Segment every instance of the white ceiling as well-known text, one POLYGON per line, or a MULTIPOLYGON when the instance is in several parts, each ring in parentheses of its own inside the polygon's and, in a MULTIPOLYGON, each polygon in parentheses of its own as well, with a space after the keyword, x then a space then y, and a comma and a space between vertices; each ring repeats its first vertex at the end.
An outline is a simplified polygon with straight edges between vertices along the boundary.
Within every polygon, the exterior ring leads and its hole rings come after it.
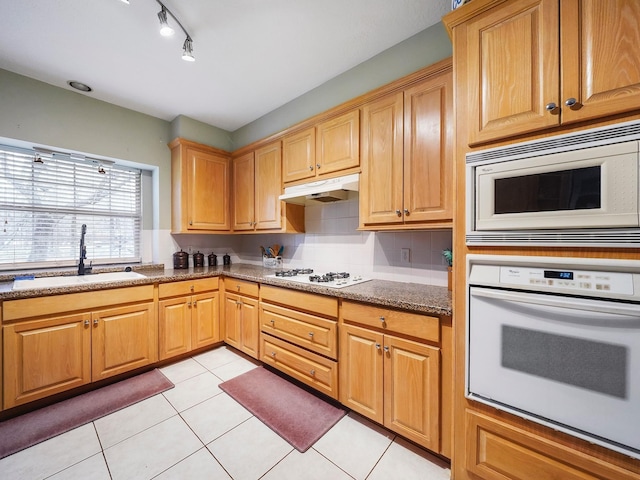
POLYGON ((168 38, 160 36, 157 14, 161 6, 154 0, 130 0, 130 6, 119 0, 0 0, 0 67, 68 90, 67 80, 78 80, 94 88, 88 96, 170 121, 181 114, 228 131, 235 130, 441 20, 450 7, 451 0, 163 0, 193 38, 195 62, 189 63, 181 59, 184 34, 169 16, 177 34, 168 38))

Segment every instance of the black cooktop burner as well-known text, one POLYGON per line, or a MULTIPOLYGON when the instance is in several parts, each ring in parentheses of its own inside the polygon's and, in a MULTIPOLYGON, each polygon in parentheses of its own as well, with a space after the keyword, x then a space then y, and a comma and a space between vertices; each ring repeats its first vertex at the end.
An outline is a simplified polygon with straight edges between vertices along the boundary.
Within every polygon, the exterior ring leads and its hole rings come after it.
POLYGON ((337 272, 330 272, 325 274, 319 275, 309 275, 309 282, 315 282, 322 283, 331 282, 336 280, 349 278, 350 274, 345 272, 335 273, 337 272))
POLYGON ((304 268, 302 269, 293 269, 277 271, 276 270, 275 275, 278 277, 292 277, 294 276, 313 273, 313 269, 308 268, 304 268))

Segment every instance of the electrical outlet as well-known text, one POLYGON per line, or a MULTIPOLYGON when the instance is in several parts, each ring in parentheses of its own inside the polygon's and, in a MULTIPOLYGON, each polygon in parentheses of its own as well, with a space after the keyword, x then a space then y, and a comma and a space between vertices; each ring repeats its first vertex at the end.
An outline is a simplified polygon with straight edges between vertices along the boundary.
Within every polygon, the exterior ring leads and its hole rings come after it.
POLYGON ((409 264, 411 263, 410 256, 410 249, 408 248, 401 248, 400 259, 400 263, 403 264, 409 264))

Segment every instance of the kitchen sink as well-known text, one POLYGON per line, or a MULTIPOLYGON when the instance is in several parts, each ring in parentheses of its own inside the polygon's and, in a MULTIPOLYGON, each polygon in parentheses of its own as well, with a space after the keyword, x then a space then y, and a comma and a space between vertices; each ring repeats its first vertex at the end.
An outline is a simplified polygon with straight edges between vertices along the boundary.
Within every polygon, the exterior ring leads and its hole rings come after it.
POLYGON ((32 279, 20 279, 14 281, 13 290, 20 290, 44 288, 51 288, 67 286, 82 285, 106 282, 122 281, 142 278, 146 278, 145 276, 136 272, 128 272, 122 271, 120 272, 111 272, 91 274, 79 276, 70 275, 65 276, 40 277, 32 279))

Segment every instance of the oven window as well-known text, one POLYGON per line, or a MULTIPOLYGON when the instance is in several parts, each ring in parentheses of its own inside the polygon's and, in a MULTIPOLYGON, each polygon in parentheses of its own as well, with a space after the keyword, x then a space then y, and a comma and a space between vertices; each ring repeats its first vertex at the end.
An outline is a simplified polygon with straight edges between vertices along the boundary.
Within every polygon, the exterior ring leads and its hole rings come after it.
POLYGON ((502 366, 511 369, 625 399, 627 395, 627 348, 624 346, 542 332, 534 330, 502 325, 502 366))
POLYGON ((495 214, 534 212, 592 209, 601 208, 601 166, 590 167, 497 179, 495 181, 495 214))

